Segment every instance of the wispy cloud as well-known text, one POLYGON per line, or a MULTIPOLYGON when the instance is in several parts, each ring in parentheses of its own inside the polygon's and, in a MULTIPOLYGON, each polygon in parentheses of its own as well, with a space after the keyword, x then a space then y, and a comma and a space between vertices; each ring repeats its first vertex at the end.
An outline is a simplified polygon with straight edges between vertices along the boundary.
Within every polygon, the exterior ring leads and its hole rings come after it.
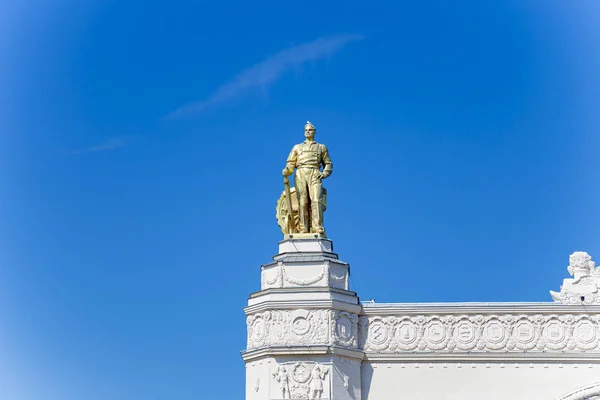
POLYGON ((332 55, 350 42, 362 39, 360 35, 342 35, 322 38, 311 42, 287 48, 259 63, 243 71, 233 79, 218 87, 216 91, 204 100, 186 105, 169 114, 166 118, 173 118, 193 114, 204 110, 210 107, 218 106, 247 92, 258 89, 264 91, 287 71, 297 68, 306 62, 318 60, 332 55))
POLYGON ((129 141, 131 137, 115 137, 117 138, 112 138, 100 144, 79 149, 74 150, 68 153, 71 154, 77 154, 97 152, 107 151, 116 149, 125 146, 129 141))

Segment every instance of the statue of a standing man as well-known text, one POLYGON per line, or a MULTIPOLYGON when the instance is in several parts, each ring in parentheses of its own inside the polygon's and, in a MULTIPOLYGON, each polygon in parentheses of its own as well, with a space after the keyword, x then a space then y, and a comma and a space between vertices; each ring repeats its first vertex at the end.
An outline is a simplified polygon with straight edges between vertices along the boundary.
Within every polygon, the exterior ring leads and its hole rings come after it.
POLYGON ((287 159, 286 166, 282 172, 284 177, 289 177, 296 168, 294 181, 299 209, 299 232, 325 234, 323 223, 323 210, 321 205, 322 187, 322 180, 328 177, 332 171, 332 163, 326 146, 315 142, 314 138, 316 131, 314 125, 307 121, 304 130, 305 141, 293 147, 287 159))

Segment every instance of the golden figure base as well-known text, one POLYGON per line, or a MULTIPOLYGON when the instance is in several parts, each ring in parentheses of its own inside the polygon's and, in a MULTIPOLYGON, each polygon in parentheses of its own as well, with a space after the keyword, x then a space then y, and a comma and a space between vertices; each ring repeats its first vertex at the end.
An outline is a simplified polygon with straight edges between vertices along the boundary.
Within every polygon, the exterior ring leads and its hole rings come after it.
MULTIPOLYGON (((288 211, 289 207, 286 202, 286 192, 284 190, 277 202, 276 213, 277 222, 286 238, 288 234, 297 235, 309 235, 302 238, 309 238, 313 240, 315 233, 290 233, 290 228, 289 213, 288 211)), ((292 202, 292 206, 294 222, 294 227, 299 227, 298 201, 295 187, 290 188, 290 195, 292 202)), ((327 190, 326 188, 322 188, 321 207, 322 211, 324 212, 326 208, 327 190)), ((318 234, 321 238, 326 237, 322 234, 318 234)))
POLYGON ((290 234, 284 234, 284 240, 292 239, 327 239, 327 237, 325 234, 317 233, 294 233, 290 234))

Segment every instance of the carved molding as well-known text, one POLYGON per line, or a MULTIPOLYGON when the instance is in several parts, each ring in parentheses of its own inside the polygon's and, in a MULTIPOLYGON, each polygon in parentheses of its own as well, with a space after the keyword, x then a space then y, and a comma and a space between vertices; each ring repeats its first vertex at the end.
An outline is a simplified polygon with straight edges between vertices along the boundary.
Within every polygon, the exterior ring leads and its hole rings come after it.
POLYGON ((358 323, 359 341, 359 348, 369 352, 416 352, 420 351, 453 352, 522 352, 527 350, 550 351, 600 351, 600 315, 546 315, 536 314, 534 315, 438 315, 396 316, 361 316, 358 323))
POLYGON ((341 346, 356 349, 358 345, 357 331, 358 327, 358 316, 354 314, 336 310, 318 309, 312 310, 298 309, 296 310, 276 310, 257 313, 247 317, 247 348, 251 349, 271 345, 316 345, 320 344, 341 346))
POLYGON ((561 396, 558 400, 593 400, 600 399, 600 383, 594 383, 594 384, 584 387, 578 389, 568 394, 561 396))

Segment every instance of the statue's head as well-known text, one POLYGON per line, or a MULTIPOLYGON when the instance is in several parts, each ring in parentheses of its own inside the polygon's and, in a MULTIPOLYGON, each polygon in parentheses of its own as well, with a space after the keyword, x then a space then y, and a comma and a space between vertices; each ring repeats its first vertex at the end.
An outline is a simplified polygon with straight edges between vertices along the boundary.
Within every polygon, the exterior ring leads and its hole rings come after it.
POLYGON ((311 124, 308 120, 304 128, 304 134, 307 139, 314 139, 314 137, 316 133, 316 129, 312 123, 311 124))

